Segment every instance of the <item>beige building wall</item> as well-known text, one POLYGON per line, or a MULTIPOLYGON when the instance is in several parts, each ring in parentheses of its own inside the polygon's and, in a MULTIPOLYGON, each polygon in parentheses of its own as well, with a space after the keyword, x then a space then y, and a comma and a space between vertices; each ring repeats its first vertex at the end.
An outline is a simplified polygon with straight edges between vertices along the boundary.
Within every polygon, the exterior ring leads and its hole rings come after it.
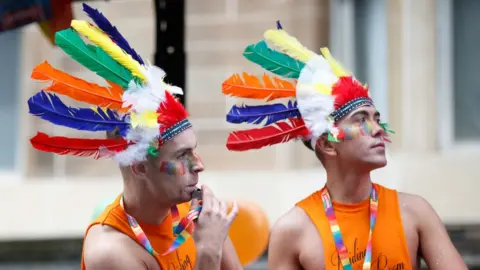
MULTIPOLYGON (((208 170, 201 177, 202 182, 209 184, 220 197, 254 201, 262 206, 272 224, 296 202, 322 186, 325 181, 324 173, 315 157, 298 142, 245 153, 228 152, 224 145, 228 133, 235 127, 225 124, 224 115, 234 102, 221 94, 221 82, 234 72, 260 72, 259 68, 242 57, 241 53, 246 46, 260 40, 265 29, 275 26, 275 21, 279 19, 287 30, 312 50, 329 44, 330 14, 329 0, 275 0, 253 1, 188 0, 187 5, 187 43, 188 63, 187 76, 188 106, 199 141, 199 152, 208 170)), ((444 151, 438 145, 436 106, 436 21, 434 0, 387 0, 388 58, 388 112, 391 125, 396 131, 389 154, 389 166, 374 173, 374 180, 389 187, 422 195, 429 200, 446 223, 479 222, 478 202, 474 192, 480 188, 480 173, 475 168, 480 157, 480 151, 463 152, 455 149, 444 151)), ((0 212, 13 218, 0 223, 0 238, 81 236, 96 204, 119 193, 122 187, 117 168, 111 161, 69 157, 60 157, 36 151, 29 146, 27 138, 39 130, 50 134, 76 136, 83 133, 59 128, 29 116, 25 101, 21 112, 23 144, 21 148, 22 172, 1 176, 12 181, 1 181, 0 195, 7 204, 0 205, 0 212)), ((126 0, 91 4, 101 10, 128 38, 132 46, 143 55, 152 59, 154 48, 153 2, 146 0, 126 0)), ((102 82, 64 55, 60 49, 51 47, 40 34, 36 26, 28 26, 23 33, 23 60, 22 101, 26 100, 41 87, 28 79, 31 69, 46 58, 53 66, 88 80, 102 82)), ((86 19, 77 3, 75 7, 75 18, 86 19)))

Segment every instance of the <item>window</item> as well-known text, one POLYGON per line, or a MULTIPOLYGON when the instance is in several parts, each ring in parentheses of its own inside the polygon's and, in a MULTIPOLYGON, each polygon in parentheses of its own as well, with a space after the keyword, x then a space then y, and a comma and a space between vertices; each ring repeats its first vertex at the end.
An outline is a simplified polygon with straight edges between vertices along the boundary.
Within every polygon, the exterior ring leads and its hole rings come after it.
POLYGON ((480 109, 480 74, 478 70, 480 61, 480 19, 478 15, 480 11, 480 2, 473 0, 437 0, 437 20, 438 51, 437 55, 438 69, 438 89, 439 95, 438 106, 440 142, 443 148, 462 145, 480 145, 480 109))
POLYGON ((1 151, 0 158, 0 172, 12 172, 16 170, 16 162, 18 141, 19 121, 18 100, 20 91, 19 86, 19 71, 21 32, 18 30, 11 30, 11 31, 0 33, 0 42, 1 46, 0 55, 2 62, 0 66, 0 122, 3 128, 0 134, 0 147, 1 151))
POLYGON ((386 0, 345 0, 341 1, 331 1, 331 41, 330 45, 332 53, 338 59, 349 69, 355 74, 355 77, 363 83, 367 83, 370 89, 372 98, 375 102, 376 106, 381 113, 383 121, 388 121, 388 41, 386 25, 387 25, 386 0))
POLYGON ((356 57, 355 66, 355 73, 357 78, 364 83, 368 83, 372 97, 375 102, 377 108, 382 114, 382 120, 387 122, 388 116, 388 58, 387 49, 388 51, 387 35, 386 0, 355 0, 355 53, 356 57))

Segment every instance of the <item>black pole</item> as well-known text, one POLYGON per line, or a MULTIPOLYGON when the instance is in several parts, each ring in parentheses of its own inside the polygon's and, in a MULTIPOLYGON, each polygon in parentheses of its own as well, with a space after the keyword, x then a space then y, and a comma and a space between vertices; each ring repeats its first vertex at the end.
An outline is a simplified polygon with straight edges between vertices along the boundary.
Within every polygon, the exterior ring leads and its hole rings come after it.
POLYGON ((184 95, 179 97, 181 103, 186 106, 185 99, 186 101, 186 68, 185 39, 185 0, 155 0, 156 20, 156 51, 154 57, 154 64, 164 70, 167 75, 165 81, 169 83, 182 88, 184 92, 184 95))

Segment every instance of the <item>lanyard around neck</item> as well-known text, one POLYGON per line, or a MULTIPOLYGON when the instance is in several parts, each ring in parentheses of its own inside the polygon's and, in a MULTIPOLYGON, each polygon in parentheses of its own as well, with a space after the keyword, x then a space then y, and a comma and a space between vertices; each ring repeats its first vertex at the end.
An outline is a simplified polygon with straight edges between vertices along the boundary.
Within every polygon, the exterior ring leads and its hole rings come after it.
MULTIPOLYGON (((343 266, 343 270, 352 270, 347 248, 344 244, 341 233, 334 211, 332 202, 329 194, 326 187, 322 190, 321 195, 324 207, 330 226, 336 247, 337 252, 343 266)), ((369 234, 363 266, 363 270, 370 270, 371 265, 372 245, 372 233, 376 222, 378 206, 378 195, 374 185, 372 183, 372 187, 370 195, 370 229, 369 234)))
MULTIPOLYGON (((172 216, 172 220, 173 234, 175 238, 173 242, 169 248, 165 252, 161 254, 162 256, 167 254, 175 250, 189 238, 193 234, 194 226, 194 221, 198 216, 202 208, 203 207, 199 206, 194 209, 190 210, 188 214, 180 220, 179 210, 175 204, 170 210, 172 216)), ((123 194, 120 200, 120 205, 124 211, 127 217, 129 224, 137 239, 142 245, 151 255, 156 256, 160 254, 155 251, 147 237, 145 233, 140 226, 134 217, 126 213, 123 200, 123 194)))

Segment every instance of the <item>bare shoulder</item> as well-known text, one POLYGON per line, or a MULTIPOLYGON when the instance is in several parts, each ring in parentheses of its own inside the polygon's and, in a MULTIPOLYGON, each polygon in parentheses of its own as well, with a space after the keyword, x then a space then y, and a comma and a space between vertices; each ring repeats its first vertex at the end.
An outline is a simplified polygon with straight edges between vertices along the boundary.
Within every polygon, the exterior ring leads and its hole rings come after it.
POLYGON ((440 217, 428 201, 420 196, 406 193, 399 193, 399 201, 401 205, 404 205, 405 211, 414 218, 416 227, 418 233, 420 253, 427 265, 429 269, 447 270, 454 269, 468 269, 460 255, 453 244, 443 223, 440 217))
POLYGON ((293 270, 300 269, 310 269, 302 259, 305 250, 310 246, 311 239, 316 239, 320 242, 318 237, 308 237, 313 234, 317 234, 315 227, 306 213, 298 207, 294 207, 279 219, 273 227, 271 233, 269 247, 269 257, 268 259, 269 269, 293 270))
POLYGON ((137 256, 139 247, 137 243, 132 240, 128 236, 123 234, 109 226, 96 225, 91 227, 85 239, 83 252, 84 256, 84 262, 87 269, 95 270, 96 269, 146 269, 146 265, 141 257, 137 256))
POLYGON ((284 239, 293 239, 291 240, 300 239, 297 237, 301 236, 304 231, 304 227, 306 223, 310 223, 310 219, 304 211, 298 207, 294 207, 281 217, 275 224, 272 229, 272 235, 284 239))
POLYGON ((400 208, 403 213, 401 214, 407 215, 410 219, 414 221, 417 226, 420 226, 425 220, 436 221, 441 221, 437 213, 428 201, 424 198, 418 195, 407 193, 402 192, 398 192, 400 208))
POLYGON ((402 192, 398 192, 399 202, 402 208, 409 213, 415 215, 416 217, 420 217, 425 214, 430 214, 435 213, 435 211, 428 201, 424 198, 418 195, 407 193, 402 192))

